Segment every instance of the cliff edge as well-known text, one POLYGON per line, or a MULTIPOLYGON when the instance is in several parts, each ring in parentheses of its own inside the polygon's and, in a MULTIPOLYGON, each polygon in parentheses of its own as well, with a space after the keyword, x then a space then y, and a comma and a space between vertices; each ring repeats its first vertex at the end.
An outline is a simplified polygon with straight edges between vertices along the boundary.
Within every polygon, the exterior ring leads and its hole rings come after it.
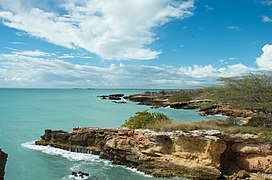
POLYGON ((4 152, 2 150, 0 146, 0 180, 4 180, 5 168, 6 163, 8 155, 4 152))
MULTIPOLYGON (((70 151, 97 154, 102 158, 110 160, 115 164, 118 164, 136 168, 140 171, 159 177, 169 177, 180 176, 187 177, 191 179, 203 179, 207 180, 214 179, 218 179, 224 175, 235 175, 239 176, 239 172, 242 170, 249 173, 254 173, 258 172, 265 175, 265 177, 271 177, 272 169, 272 144, 260 144, 254 135, 234 135, 222 134, 218 131, 214 130, 203 130, 191 131, 186 133, 182 131, 168 132, 157 132, 150 130, 132 130, 121 128, 99 128, 85 127, 83 128, 74 128, 72 132, 45 130, 45 134, 41 137, 42 139, 35 142, 38 145, 48 145, 70 151)), ((242 175, 246 177, 251 176, 244 172, 242 175)))

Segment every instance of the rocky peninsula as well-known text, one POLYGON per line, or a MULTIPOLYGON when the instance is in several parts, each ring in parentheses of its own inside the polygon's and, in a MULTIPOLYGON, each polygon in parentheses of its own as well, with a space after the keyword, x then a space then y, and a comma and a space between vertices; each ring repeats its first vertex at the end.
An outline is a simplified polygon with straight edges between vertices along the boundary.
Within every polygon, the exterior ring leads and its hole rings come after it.
POLYGON ((114 164, 118 164, 136 168, 140 171, 159 177, 168 177, 181 176, 193 179, 213 180, 214 179, 253 179, 259 180, 272 179, 272 147, 271 143, 260 142, 257 135, 243 134, 230 134, 222 133, 216 130, 198 130, 186 132, 181 131, 165 132, 158 132, 146 129, 142 129, 132 130, 124 128, 109 128, 80 127, 74 128, 72 132, 67 132, 60 130, 45 130, 45 134, 34 144, 39 145, 50 146, 70 151, 77 152, 98 154, 101 158, 111 160, 114 164))
POLYGON ((140 105, 144 105, 151 106, 154 108, 165 107, 170 107, 176 109, 192 109, 199 110, 202 116, 215 115, 221 115, 234 117, 238 119, 243 120, 249 122, 252 118, 252 116, 255 112, 251 110, 243 108, 232 108, 228 104, 224 104, 208 99, 204 99, 201 97, 202 93, 203 93, 201 89, 187 89, 183 90, 168 91, 152 92, 147 92, 139 94, 133 94, 126 96, 123 94, 119 94, 103 95, 98 97, 104 100, 118 100, 125 99, 129 101, 136 102, 140 105), (180 95, 184 95, 188 96, 188 99, 179 99, 181 98, 174 99, 175 97, 180 95), (175 100, 171 102, 171 98, 175 100))
POLYGON ((7 160, 8 155, 4 152, 2 150, 0 146, 0 180, 4 180, 5 170, 5 168, 7 160))

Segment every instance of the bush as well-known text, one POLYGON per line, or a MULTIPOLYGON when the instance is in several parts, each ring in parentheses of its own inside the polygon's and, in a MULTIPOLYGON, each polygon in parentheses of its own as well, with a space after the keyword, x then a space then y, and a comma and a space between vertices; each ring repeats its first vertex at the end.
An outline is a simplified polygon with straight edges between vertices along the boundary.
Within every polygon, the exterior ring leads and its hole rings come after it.
POLYGON ((191 99, 191 97, 187 94, 176 94, 168 98, 168 101, 171 102, 181 102, 190 101, 191 99))
POLYGON ((226 123, 234 126, 241 125, 242 122, 240 122, 242 121, 234 117, 229 117, 225 120, 226 122, 226 123))
POLYGON ((132 117, 131 117, 127 120, 126 121, 122 126, 122 127, 126 127, 131 129, 135 129, 146 128, 150 125, 159 123, 160 122, 171 122, 170 118, 165 115, 161 113, 156 112, 152 113, 151 113, 147 111, 142 111, 144 112, 136 112, 136 114, 132 117))

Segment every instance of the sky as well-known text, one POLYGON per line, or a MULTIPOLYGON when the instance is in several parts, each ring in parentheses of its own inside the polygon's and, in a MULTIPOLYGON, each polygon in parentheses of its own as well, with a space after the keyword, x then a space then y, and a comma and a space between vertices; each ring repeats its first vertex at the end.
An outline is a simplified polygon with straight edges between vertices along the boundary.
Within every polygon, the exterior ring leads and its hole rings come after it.
POLYGON ((72 88, 76 87, 85 88, 192 88, 215 84, 217 78, 237 76, 252 72, 272 71, 272 0, 118 0, 0 0, 0 88, 72 88))

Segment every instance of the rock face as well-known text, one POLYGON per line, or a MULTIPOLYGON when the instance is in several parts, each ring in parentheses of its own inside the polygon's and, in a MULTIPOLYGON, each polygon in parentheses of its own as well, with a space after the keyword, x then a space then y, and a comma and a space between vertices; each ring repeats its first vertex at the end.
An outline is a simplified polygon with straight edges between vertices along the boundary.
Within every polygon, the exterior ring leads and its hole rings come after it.
POLYGON ((75 152, 91 153, 100 155, 101 158, 111 160, 113 163, 137 168, 140 171, 160 177, 165 177, 184 176, 193 179, 217 179, 223 175, 239 177, 243 175, 252 176, 261 173, 262 177, 272 177, 272 147, 271 143, 261 143, 257 140, 257 136, 248 134, 242 135, 221 134, 219 131, 213 130, 202 130, 191 131, 187 133, 181 131, 169 132, 157 132, 149 130, 134 130, 114 128, 107 129, 86 127, 84 128, 74 128, 71 133, 60 130, 56 131, 50 130, 45 130, 45 134, 41 136, 42 140, 36 141, 36 145, 50 145, 54 147, 75 152))
POLYGON ((50 145, 54 147, 77 152, 82 152, 98 154, 102 158, 111 160, 114 163, 134 167, 145 173, 160 177, 165 177, 184 176, 193 179, 218 179, 221 175, 221 154, 226 150, 226 143, 218 137, 209 135, 199 134, 193 132, 189 133, 185 133, 181 131, 173 132, 160 132, 160 133, 149 130, 142 130, 114 129, 88 128, 76 128, 71 132, 46 130, 41 140, 35 142, 38 145, 50 145))
POLYGON ((8 155, 4 152, 3 152, 1 148, 0 149, 0 180, 3 180, 4 178, 5 171, 5 167, 8 155))

